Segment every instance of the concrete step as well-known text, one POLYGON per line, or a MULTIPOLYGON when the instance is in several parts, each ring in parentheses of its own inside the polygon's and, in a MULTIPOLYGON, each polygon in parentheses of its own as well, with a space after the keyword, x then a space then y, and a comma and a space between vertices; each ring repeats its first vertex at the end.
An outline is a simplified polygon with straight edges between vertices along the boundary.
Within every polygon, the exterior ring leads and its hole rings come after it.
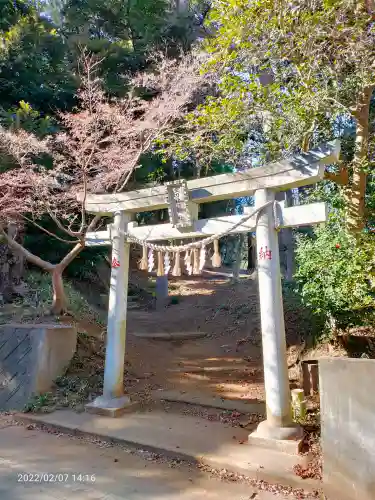
POLYGON ((254 369, 251 366, 238 363, 236 364, 231 364, 219 366, 196 366, 188 365, 174 369, 168 370, 172 372, 185 373, 195 373, 199 374, 210 373, 227 373, 238 372, 242 373, 254 369))
POLYGON ((127 310, 136 310, 141 308, 139 307, 141 307, 139 303, 135 302, 130 302, 130 303, 128 302, 127 306, 127 310))
POLYGON ((200 406, 216 408, 231 411, 237 411, 243 413, 256 413, 265 416, 265 403, 261 401, 251 400, 232 400, 212 395, 208 395, 204 393, 191 391, 187 392, 176 390, 159 390, 151 392, 153 399, 184 403, 200 406))
POLYGON ((139 301, 139 297, 136 295, 128 295, 127 298, 128 305, 131 302, 137 302, 139 301))
POLYGON ((171 341, 176 340, 191 340, 205 337, 206 333, 202 332, 198 332, 193 332, 129 332, 129 334, 139 338, 154 340, 167 340, 171 341))
POLYGON ((47 425, 64 432, 99 437, 105 440, 142 448, 165 455, 207 465, 216 469, 222 469, 256 479, 314 491, 320 488, 321 482, 309 479, 303 480, 293 472, 293 467, 299 463, 305 464, 305 458, 247 444, 248 434, 246 430, 188 415, 173 414, 160 411, 130 413, 118 418, 114 418, 84 413, 76 413, 67 409, 48 414, 18 414, 17 418, 30 422, 47 425))

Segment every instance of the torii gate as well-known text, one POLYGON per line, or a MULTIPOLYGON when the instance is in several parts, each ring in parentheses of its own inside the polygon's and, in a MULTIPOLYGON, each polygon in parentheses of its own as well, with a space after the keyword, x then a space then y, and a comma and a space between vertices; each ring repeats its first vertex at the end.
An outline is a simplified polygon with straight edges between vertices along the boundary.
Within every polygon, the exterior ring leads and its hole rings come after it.
POLYGON ((115 194, 88 195, 85 204, 86 210, 91 213, 114 216, 114 222, 107 230, 87 234, 86 244, 90 246, 103 245, 112 245, 112 263, 103 394, 87 406, 90 410, 115 416, 133 405, 125 393, 123 375, 125 350, 129 252, 131 239, 154 241, 194 238, 231 232, 236 233, 256 231, 263 356, 267 414, 267 419, 258 426, 255 436, 270 439, 296 439, 301 431, 292 422, 288 372, 277 229, 317 224, 327 220, 326 203, 319 203, 290 207, 279 204, 276 222, 274 208, 275 192, 313 184, 323 179, 325 166, 338 160, 340 145, 339 141, 334 141, 289 159, 236 173, 219 175, 187 181, 188 204, 192 218, 190 230, 180 229, 171 223, 149 226, 138 226, 132 220, 136 213, 168 208, 168 186, 164 185, 140 190, 115 194), (242 223, 243 216, 237 215, 198 220, 198 208, 200 204, 255 194, 255 209, 261 209, 257 217, 252 217, 242 223))

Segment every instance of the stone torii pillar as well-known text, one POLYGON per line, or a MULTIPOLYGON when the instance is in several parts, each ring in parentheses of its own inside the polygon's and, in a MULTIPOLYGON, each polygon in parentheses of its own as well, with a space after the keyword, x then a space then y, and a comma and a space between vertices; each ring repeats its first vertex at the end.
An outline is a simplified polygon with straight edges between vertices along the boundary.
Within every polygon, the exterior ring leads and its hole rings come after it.
MULTIPOLYGON (((288 374, 284 317, 280 265, 279 248, 274 209, 272 205, 261 212, 256 229, 256 240, 258 260, 258 275, 261 321, 264 376, 266 399, 266 409, 267 419, 259 424, 256 432, 249 435, 249 443, 259 444, 259 439, 286 440, 297 440, 302 437, 302 429, 294 424, 292 418, 291 401, 288 374)), ((255 191, 255 208, 259 207, 270 201, 275 201, 275 192, 265 189, 255 191)))
POLYGON ((107 328, 107 340, 106 344, 103 394, 90 403, 86 405, 86 411, 116 416, 134 407, 128 395, 124 394, 124 361, 126 341, 126 322, 129 266, 130 245, 125 239, 124 233, 130 225, 131 215, 121 211, 114 214, 114 223, 110 230, 112 245, 111 272, 108 315, 107 328))

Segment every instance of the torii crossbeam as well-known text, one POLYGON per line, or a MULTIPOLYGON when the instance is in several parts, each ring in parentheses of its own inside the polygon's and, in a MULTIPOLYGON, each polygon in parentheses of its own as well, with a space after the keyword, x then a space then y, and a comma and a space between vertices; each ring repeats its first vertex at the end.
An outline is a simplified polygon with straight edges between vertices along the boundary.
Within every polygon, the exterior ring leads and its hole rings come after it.
POLYGON ((290 393, 288 375, 277 229, 281 227, 294 227, 317 224, 326 221, 327 213, 325 203, 317 203, 288 208, 281 205, 277 214, 279 220, 275 222, 275 213, 269 202, 275 201, 275 192, 313 184, 323 179, 325 165, 334 163, 339 159, 340 141, 333 141, 308 152, 282 161, 232 174, 226 174, 188 181, 189 204, 193 220, 191 229, 181 230, 169 224, 138 227, 132 220, 136 213, 167 208, 167 186, 160 186, 118 194, 88 195, 85 204, 86 210, 91 213, 107 215, 114 214, 114 222, 107 230, 87 234, 86 245, 112 245, 112 264, 103 395, 87 406, 92 410, 115 415, 129 408, 130 400, 124 392, 123 370, 124 366, 129 255, 130 243, 126 236, 149 241, 174 240, 214 235, 224 231, 231 232, 241 219, 241 216, 230 216, 207 219, 198 219, 199 204, 255 194, 255 208, 268 204, 260 213, 258 218, 251 218, 234 229, 233 233, 256 231, 264 371, 267 413, 267 420, 259 425, 255 435, 260 438, 275 439, 296 439, 300 434, 300 429, 292 423, 290 393))

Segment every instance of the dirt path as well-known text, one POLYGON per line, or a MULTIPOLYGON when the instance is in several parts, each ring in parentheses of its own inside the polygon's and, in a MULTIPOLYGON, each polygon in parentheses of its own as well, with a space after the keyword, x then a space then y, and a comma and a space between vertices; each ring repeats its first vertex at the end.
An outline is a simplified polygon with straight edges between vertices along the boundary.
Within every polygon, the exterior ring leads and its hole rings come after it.
MULTIPOLYGON (((264 401, 264 393, 258 287, 256 279, 250 277, 241 279, 240 283, 233 285, 227 277, 212 274, 208 276, 174 280, 169 281, 170 296, 175 298, 175 303, 160 310, 156 310, 143 301, 132 301, 128 308, 127 327, 127 345, 126 360, 127 364, 126 391, 137 398, 149 397, 152 391, 163 389, 192 393, 199 392, 211 396, 225 397, 226 399, 264 401), (147 336, 166 334, 201 334, 202 338, 193 338, 189 340, 153 340, 147 336)), ((299 332, 301 321, 295 307, 285 304, 287 339, 289 345, 301 344, 299 332)), ((104 329, 83 324, 83 330, 91 335, 98 336, 104 329)), ((136 276, 140 288, 147 286, 147 278, 136 276)))
POLYGON ((230 399, 264 399, 261 361, 261 347, 256 285, 251 281, 235 286, 224 280, 202 280, 180 281, 173 291, 179 298, 179 302, 160 311, 129 310, 128 319, 127 358, 131 365, 130 372, 134 379, 127 382, 131 385, 130 391, 165 389, 175 389, 188 392, 200 391, 209 394, 222 395, 230 399), (203 333, 206 337, 189 340, 162 341, 137 338, 134 334, 159 333, 203 333))
MULTIPOLYGON (((157 389, 174 389, 184 392, 201 392, 230 399, 264 400, 264 394, 260 322, 257 282, 250 278, 241 280, 239 284, 233 285, 226 279, 200 278, 171 282, 172 294, 178 297, 178 303, 167 307, 161 311, 140 309, 129 309, 128 314, 127 358, 128 364, 127 390, 131 393, 148 392, 157 389), (139 338, 134 335, 159 333, 203 333, 206 337, 189 340, 162 341, 139 338)), ((299 323, 295 321, 295 311, 285 307, 288 345, 300 344, 298 332, 299 323)))

